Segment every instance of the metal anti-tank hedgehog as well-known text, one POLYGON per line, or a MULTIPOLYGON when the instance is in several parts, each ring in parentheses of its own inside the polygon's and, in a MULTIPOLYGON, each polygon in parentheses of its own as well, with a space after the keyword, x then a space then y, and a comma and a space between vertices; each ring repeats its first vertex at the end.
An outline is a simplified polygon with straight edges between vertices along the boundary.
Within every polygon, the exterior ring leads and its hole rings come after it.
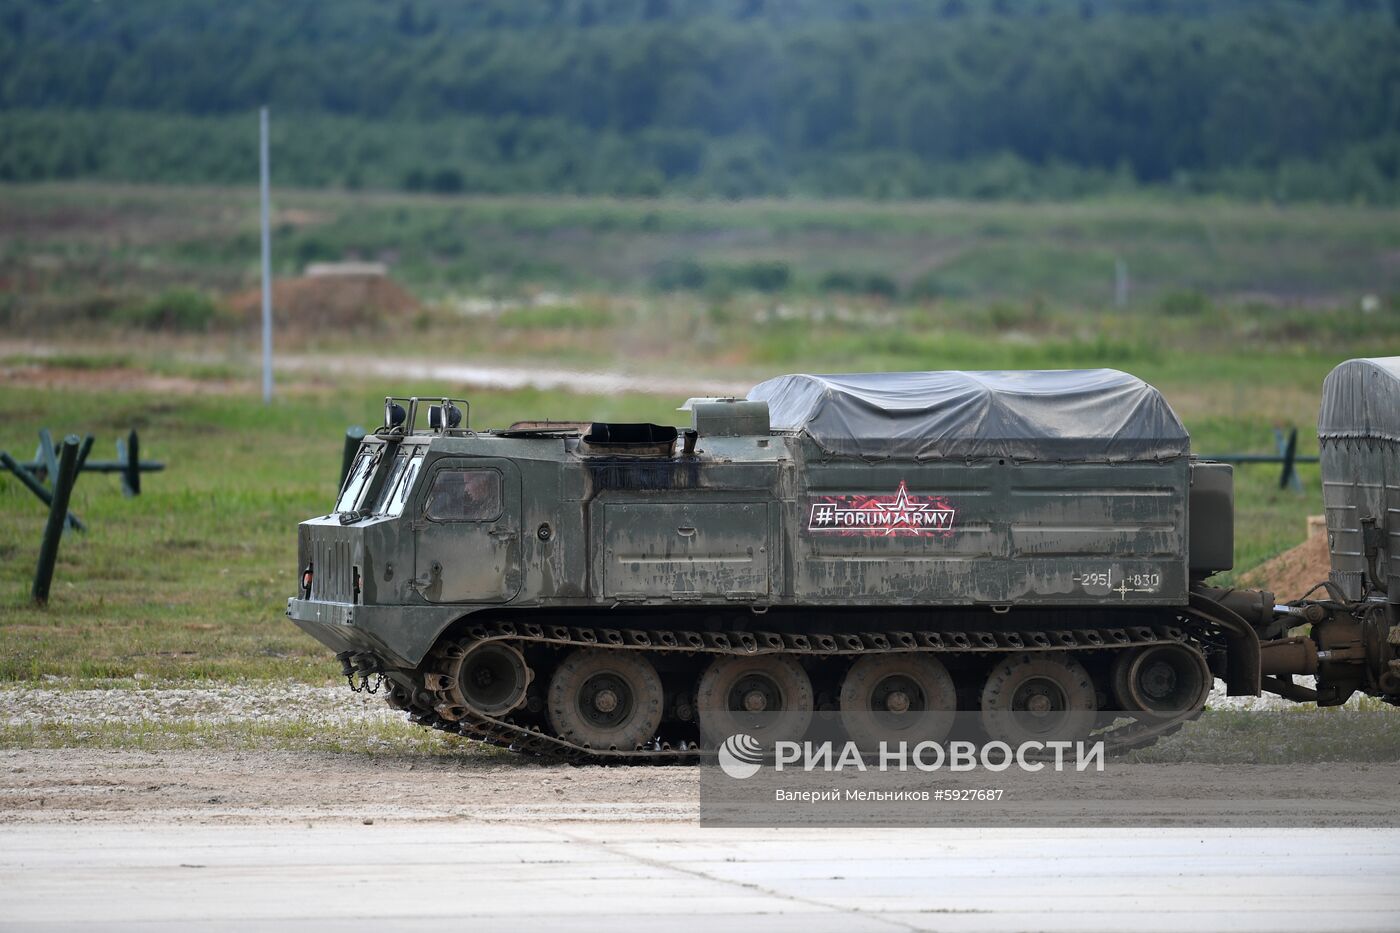
POLYGON ((1208 578, 1233 566, 1232 468, 1192 456, 1184 426, 1154 388, 1120 371, 960 372, 778 377, 756 386, 745 399, 690 399, 687 429, 651 424, 530 422, 490 431, 471 429, 463 400, 386 399, 385 424, 363 442, 332 513, 300 524, 301 591, 287 603, 291 620, 337 652, 351 680, 383 677, 390 702, 421 723, 530 753, 622 761, 690 759, 737 731, 769 739, 800 738, 820 712, 861 743, 946 738, 954 710, 975 711, 982 734, 1011 743, 1081 738, 1097 729, 1113 749, 1146 745, 1200 712, 1216 677, 1236 696, 1272 692, 1296 701, 1336 706, 1359 691, 1400 703, 1400 358, 1344 362, 1325 380, 1318 431, 1332 573, 1309 598, 1278 606, 1270 593, 1210 586, 1208 578))

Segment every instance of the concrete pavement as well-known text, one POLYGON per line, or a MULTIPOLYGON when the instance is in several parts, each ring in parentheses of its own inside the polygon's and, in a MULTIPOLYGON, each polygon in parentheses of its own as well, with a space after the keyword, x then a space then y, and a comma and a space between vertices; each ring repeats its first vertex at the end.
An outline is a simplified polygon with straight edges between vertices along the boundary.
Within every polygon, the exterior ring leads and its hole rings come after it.
POLYGON ((843 930, 1125 930, 1393 931, 1400 928, 1400 839, 1392 832, 1364 830, 851 830, 715 830, 688 824, 567 823, 397 822, 259 825, 0 825, 0 930, 360 930, 475 928, 489 930, 843 930))

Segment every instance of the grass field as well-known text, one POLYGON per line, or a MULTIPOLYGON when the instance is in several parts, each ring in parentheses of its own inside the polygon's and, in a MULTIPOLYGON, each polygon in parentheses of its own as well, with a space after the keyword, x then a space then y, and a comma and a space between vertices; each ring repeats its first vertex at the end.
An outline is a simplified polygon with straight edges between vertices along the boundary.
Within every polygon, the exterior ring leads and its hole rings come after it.
MULTIPOLYGON (((283 328, 278 344, 304 354, 383 353, 538 368, 712 376, 743 382, 791 371, 1117 367, 1161 388, 1188 425, 1198 453, 1272 452, 1274 428, 1300 427, 1300 454, 1317 451, 1313 432, 1322 377, 1344 358, 1400 354, 1400 212, 1329 207, 1099 201, 1071 205, 684 202, 455 198, 280 192, 276 251, 285 273, 312 259, 385 258, 423 306, 365 329, 283 328), (1135 285, 1126 310, 1108 309, 1114 257, 1127 258, 1135 285), (684 262, 684 287, 657 284, 684 262)), ((323 680, 334 672, 326 654, 283 619, 282 602, 295 586, 295 523, 330 506, 345 426, 374 420, 383 394, 466 392, 477 424, 499 425, 521 418, 612 418, 673 421, 680 398, 654 395, 616 397, 337 380, 301 371, 269 409, 256 400, 253 330, 224 319, 172 335, 122 311, 174 287, 202 289, 217 301, 255 281, 255 202, 245 190, 68 185, 0 188, 0 324, 9 324, 0 364, 0 448, 27 457, 39 428, 97 435, 99 456, 132 426, 141 430, 144 455, 168 463, 137 499, 122 498, 115 476, 82 476, 72 505, 91 530, 65 536, 51 606, 36 610, 26 598, 45 512, 14 479, 0 475, 0 680, 146 678, 159 682, 220 678, 323 680)), ((1237 469, 1237 570, 1243 570, 1302 540, 1306 515, 1320 511, 1317 467, 1302 467, 1306 494, 1278 490, 1273 466, 1237 469)))
MULTIPOLYGON (((517 295, 539 289, 617 293, 653 289, 699 292, 711 299, 746 290, 799 294, 856 293, 965 306, 1033 302, 1076 309, 1113 307, 1117 260, 1127 264, 1129 310, 1189 305, 1194 295, 1225 305, 1254 302, 1277 307, 1349 308, 1367 293, 1383 297, 1400 293, 1400 210, 1335 206, 1283 206, 1214 200, 1091 200, 1067 204, 998 202, 719 201, 453 197, 354 192, 277 191, 274 255, 279 275, 298 273, 307 262, 352 258, 388 261, 397 277, 423 296, 446 300, 465 294, 517 295)), ((257 200, 253 189, 56 184, 0 187, 0 272, 16 305, 62 311, 178 285, 226 291, 256 284, 257 200)))
MULTIPOLYGON (((141 431, 143 456, 166 462, 166 472, 150 475, 139 498, 123 498, 115 476, 83 475, 71 506, 90 526, 85 534, 65 534, 52 599, 47 609, 29 606, 28 591, 45 514, 40 504, 10 476, 0 477, 0 679, 22 681, 56 674, 95 680, 141 676, 158 681, 215 678, 323 680, 335 671, 326 653, 284 620, 281 605, 296 586, 295 523, 324 512, 332 500, 345 426, 372 421, 384 392, 443 391, 443 387, 356 385, 333 391, 309 382, 289 384, 273 406, 264 409, 248 382, 210 382, 218 391, 199 392, 200 381, 187 376, 188 386, 168 391, 5 388, 0 395, 0 447, 24 456, 32 451, 38 427, 98 435, 98 457, 132 426, 141 431)), ((1219 383, 1193 386, 1181 398, 1199 449, 1237 448, 1245 437, 1266 450, 1272 424, 1309 404, 1304 385, 1219 383), (1251 408, 1248 414, 1220 414, 1233 392, 1251 408)), ((1318 510, 1317 468, 1303 467, 1307 495, 1277 490, 1273 467, 1245 467, 1237 475, 1239 567, 1252 565, 1302 538, 1305 515, 1318 510)), ((606 398, 557 393, 469 391, 477 424, 498 425, 520 418, 603 416, 673 421, 677 399, 645 396, 606 398)), ((70 359, 59 361, 64 373, 102 372, 75 368, 70 359)), ((1304 431, 1303 450, 1316 449, 1304 431)))
MULTIPOLYGON (((296 586, 295 523, 329 509, 335 497, 342 438, 347 425, 368 423, 381 408, 384 392, 361 387, 344 392, 288 390, 270 409, 247 395, 187 395, 6 388, 0 395, 0 447, 27 459, 40 426, 99 437, 98 457, 133 426, 141 433, 143 457, 166 462, 166 471, 150 475, 139 498, 123 498, 116 476, 82 475, 70 507, 90 526, 86 533, 65 533, 50 605, 40 610, 27 600, 46 510, 11 475, 0 483, 0 680, 31 679, 50 673, 97 679, 141 675, 158 679, 291 677, 319 681, 334 672, 326 653, 287 622, 281 610, 296 586)), ((647 398, 599 399, 527 392, 473 393, 474 409, 485 422, 500 424, 527 416, 587 417, 591 411, 610 410, 621 416, 664 419, 675 403, 647 398)))
MULTIPOLYGON (((807 201, 709 202, 547 198, 460 198, 336 192, 278 192, 274 255, 279 276, 294 275, 316 260, 381 259, 420 302, 371 324, 318 325, 279 310, 279 345, 308 351, 378 351, 597 369, 684 370, 756 379, 779 371, 1118 366, 1160 382, 1194 387, 1231 376, 1237 384, 1313 386, 1335 360, 1400 348, 1400 210, 1258 205, 1216 201, 1089 201, 1070 204, 817 202, 807 201), (1116 260, 1124 259, 1131 284, 1123 308, 1113 301, 1116 260)), ((13 335, 101 343, 102 352, 129 355, 179 329, 185 350, 220 357, 255 346, 256 301, 231 300, 257 287, 256 201, 249 190, 67 184, 0 188, 0 323, 13 335)), ((141 363, 162 366, 166 342, 141 363)))

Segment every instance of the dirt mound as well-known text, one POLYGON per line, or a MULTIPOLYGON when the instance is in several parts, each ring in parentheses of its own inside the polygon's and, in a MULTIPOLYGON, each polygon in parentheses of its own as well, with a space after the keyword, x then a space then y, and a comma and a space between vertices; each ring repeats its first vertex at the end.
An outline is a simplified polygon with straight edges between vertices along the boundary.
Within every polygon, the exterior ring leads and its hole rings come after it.
POLYGON ((1325 528, 1318 519, 1309 519, 1309 537, 1301 544, 1280 554, 1243 575, 1240 580, 1240 586, 1261 589, 1272 592, 1282 601, 1299 598, 1318 583, 1328 578, 1330 566, 1325 528))
MULTIPOLYGON (((323 328, 370 327, 403 317, 417 310, 420 303, 409 293, 385 275, 325 275, 275 279, 272 300, 275 320, 279 327, 307 330, 323 328)), ((252 289, 229 296, 228 304, 232 310, 250 323, 255 322, 261 313, 261 290, 252 289)))

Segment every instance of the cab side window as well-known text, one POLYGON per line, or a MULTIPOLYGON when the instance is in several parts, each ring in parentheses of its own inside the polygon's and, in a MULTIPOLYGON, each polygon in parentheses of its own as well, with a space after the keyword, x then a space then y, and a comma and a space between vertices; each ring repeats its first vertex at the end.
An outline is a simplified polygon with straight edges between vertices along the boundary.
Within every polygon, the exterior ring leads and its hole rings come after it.
POLYGON ((444 522, 463 521, 493 521, 500 517, 502 510, 502 479, 499 471, 492 469, 471 469, 467 470, 442 470, 436 474, 427 499, 426 516, 429 520, 444 522))

